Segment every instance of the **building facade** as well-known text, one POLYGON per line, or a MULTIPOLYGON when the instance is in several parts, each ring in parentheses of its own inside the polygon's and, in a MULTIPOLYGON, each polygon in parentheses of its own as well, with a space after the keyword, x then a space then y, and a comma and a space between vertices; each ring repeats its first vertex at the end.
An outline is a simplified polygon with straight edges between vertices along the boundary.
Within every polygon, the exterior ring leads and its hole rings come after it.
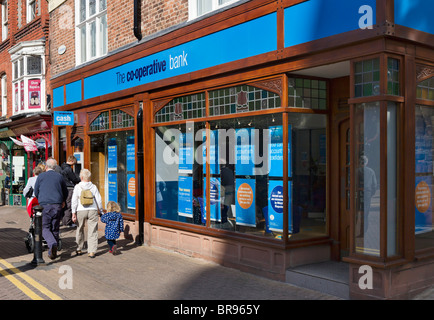
POLYGON ((47 80, 50 76, 50 62, 48 56, 48 44, 49 22, 48 7, 46 1, 40 0, 3 0, 1 4, 1 32, 0 55, 1 98, 0 143, 1 160, 0 177, 2 192, 2 202, 5 204, 22 206, 26 204, 26 199, 22 196, 22 191, 35 166, 40 162, 44 162, 51 154, 51 144, 52 116, 49 111, 51 98, 49 94, 51 90, 47 80))
POLYGON ((407 298, 433 284, 434 243, 432 239, 432 136, 431 117, 434 63, 433 46, 434 25, 426 14, 434 5, 428 0, 343 0, 159 1, 53 0, 49 2, 50 26, 51 91, 54 115, 53 140, 55 158, 61 159, 75 152, 84 167, 89 168, 105 202, 112 200, 118 202, 138 239, 150 245, 167 248, 275 279, 284 280, 288 268, 325 261, 344 261, 349 269, 349 295, 353 298, 407 298), (373 288, 366 290, 359 285, 360 265, 373 269, 373 288))

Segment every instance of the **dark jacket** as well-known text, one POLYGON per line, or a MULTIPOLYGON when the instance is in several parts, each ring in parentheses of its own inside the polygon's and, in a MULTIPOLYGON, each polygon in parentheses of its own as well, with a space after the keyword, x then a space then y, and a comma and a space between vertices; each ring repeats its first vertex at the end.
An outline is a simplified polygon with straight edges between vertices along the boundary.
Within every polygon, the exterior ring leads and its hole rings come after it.
POLYGON ((70 165, 65 162, 61 166, 62 172, 61 172, 65 181, 67 187, 69 188, 73 188, 76 184, 80 182, 80 178, 74 173, 70 165))
POLYGON ((68 194, 68 190, 62 175, 58 173, 53 170, 49 170, 38 175, 38 179, 36 181, 34 189, 34 193, 38 200, 39 204, 43 206, 47 204, 61 204, 66 201, 68 194))

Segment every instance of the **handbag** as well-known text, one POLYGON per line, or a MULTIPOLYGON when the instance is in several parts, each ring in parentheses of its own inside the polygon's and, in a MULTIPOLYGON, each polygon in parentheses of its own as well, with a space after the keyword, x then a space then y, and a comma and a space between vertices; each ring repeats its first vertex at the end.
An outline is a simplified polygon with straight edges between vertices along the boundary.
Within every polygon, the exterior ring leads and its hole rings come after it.
POLYGON ((27 192, 24 196, 27 198, 31 198, 33 196, 33 192, 34 190, 32 186, 31 186, 27 192))

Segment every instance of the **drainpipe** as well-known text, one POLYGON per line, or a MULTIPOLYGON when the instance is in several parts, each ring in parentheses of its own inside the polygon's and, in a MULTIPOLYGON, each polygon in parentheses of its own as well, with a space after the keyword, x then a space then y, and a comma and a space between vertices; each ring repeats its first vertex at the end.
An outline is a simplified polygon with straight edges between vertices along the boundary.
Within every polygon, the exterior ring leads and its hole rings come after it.
POLYGON ((141 28, 141 0, 134 0, 134 26, 133 28, 135 37, 140 41, 142 39, 141 28))
POLYGON ((144 177, 143 175, 144 171, 144 167, 143 163, 144 159, 143 152, 143 105, 144 104, 140 103, 140 108, 137 114, 137 157, 138 165, 137 170, 138 188, 137 192, 138 198, 138 208, 139 230, 139 234, 136 240, 136 244, 140 245, 144 245, 144 177))

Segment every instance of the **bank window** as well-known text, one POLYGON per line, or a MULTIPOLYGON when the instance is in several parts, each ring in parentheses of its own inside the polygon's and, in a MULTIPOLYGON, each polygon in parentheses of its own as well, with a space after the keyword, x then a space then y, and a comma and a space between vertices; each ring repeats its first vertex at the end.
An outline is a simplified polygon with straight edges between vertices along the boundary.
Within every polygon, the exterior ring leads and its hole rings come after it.
MULTIPOLYGON (((415 193, 415 207, 414 211, 415 227, 415 250, 430 248, 434 248, 433 209, 433 162, 434 148, 433 143, 434 139, 432 127, 434 116, 434 108, 431 106, 425 106, 421 104, 415 106, 415 193)), ((434 100, 434 76, 419 82, 417 88, 417 98, 425 100, 434 100)))
POLYGON ((209 92, 209 115, 213 116, 242 113, 252 111, 259 111, 261 110, 277 108, 281 106, 281 100, 279 94, 247 85, 241 85, 233 87, 220 89, 209 92))
POLYGON ((378 58, 356 62, 354 66, 355 86, 355 97, 362 97, 375 96, 380 94, 380 59, 378 58))
POLYGON ((288 77, 288 106, 298 108, 304 108, 320 110, 325 110, 327 107, 327 82, 323 80, 311 79, 300 78, 296 78, 288 77))
POLYGON ((227 5, 228 5, 236 2, 240 0, 189 0, 189 19, 193 19, 200 16, 215 10, 222 8, 227 5))
POLYGON ((109 113, 110 112, 106 111, 100 114, 94 119, 90 125, 90 132, 107 130, 109 129, 109 113))
POLYGON ((434 78, 429 78, 427 79, 422 81, 418 83, 417 88, 417 97, 418 99, 429 100, 434 101, 434 78))
POLYGON ((76 0, 76 63, 77 65, 105 55, 107 54, 107 4, 106 0, 76 0))
POLYGON ((399 96, 400 94, 400 61, 396 59, 390 58, 388 58, 387 89, 387 93, 391 95, 394 95, 399 96))
POLYGON ((125 128, 130 127, 134 127, 134 117, 120 110, 113 110, 111 113, 112 129, 125 128))
POLYGON ((2 41, 6 40, 8 36, 8 0, 3 0, 2 3, 1 9, 2 9, 1 17, 2 19, 2 41))
POLYGON ((91 147, 90 158, 90 169, 92 173, 91 181, 98 187, 101 194, 104 205, 109 201, 114 201, 120 205, 122 213, 133 216, 135 216, 136 203, 135 162, 135 139, 133 129, 126 131, 121 131, 90 135, 90 142, 91 147))
POLYGON ((205 92, 179 97, 172 100, 156 113, 154 120, 158 123, 181 120, 193 119, 198 118, 205 117, 206 113, 205 110, 206 106, 205 99, 205 92))

